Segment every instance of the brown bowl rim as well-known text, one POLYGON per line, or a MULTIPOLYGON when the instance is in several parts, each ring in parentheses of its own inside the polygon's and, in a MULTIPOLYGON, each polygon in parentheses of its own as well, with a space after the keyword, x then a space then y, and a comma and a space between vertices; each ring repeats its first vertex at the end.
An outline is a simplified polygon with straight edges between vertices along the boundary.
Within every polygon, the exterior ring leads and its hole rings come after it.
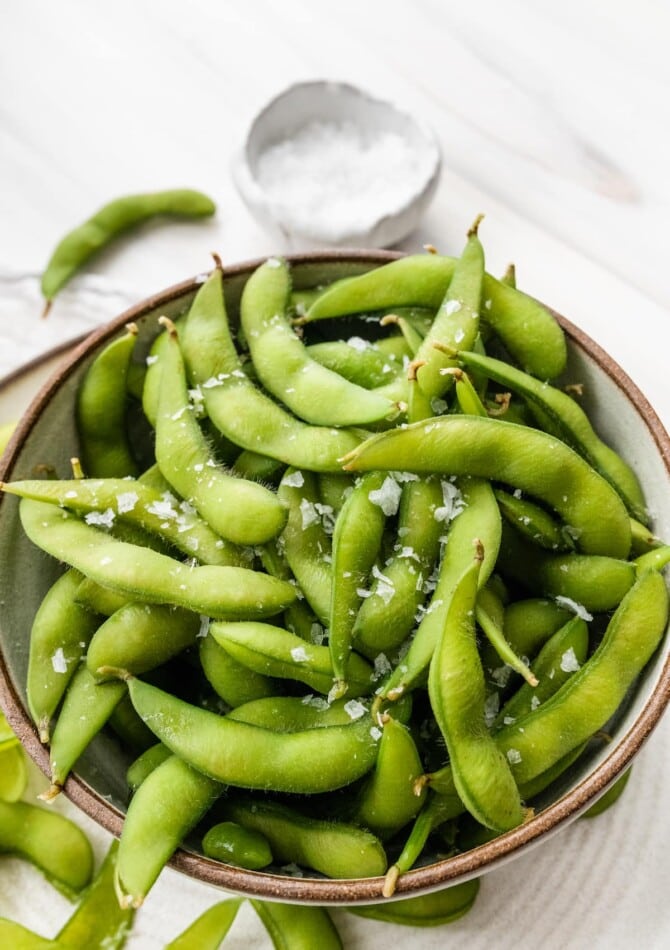
MULTIPOLYGON (((572 789, 525 824, 467 852, 407 872, 399 879, 395 898, 414 896, 470 879, 513 858, 523 847, 534 846, 583 813, 596 797, 603 793, 630 763, 658 723, 670 699, 670 659, 668 655, 652 692, 638 716, 602 763, 572 789)), ((226 865, 181 848, 176 851, 168 865, 208 884, 264 899, 336 905, 363 904, 382 900, 383 877, 339 880, 289 876, 251 871, 226 865)), ((0 382, 3 388, 24 372, 75 346, 36 394, 13 434, 0 463, 0 480, 4 480, 14 464, 19 447, 30 432, 51 395, 95 347, 109 339, 125 325, 197 290, 202 281, 192 277, 145 299, 85 337, 56 347, 14 372, 0 382)), ((632 379, 594 340, 565 317, 551 310, 569 338, 590 356, 627 396, 649 431, 670 476, 670 438, 656 412, 632 379)), ((48 778, 49 760, 47 749, 40 743, 38 733, 13 686, 0 649, 0 705, 29 755, 48 778)), ((125 816, 75 773, 68 778, 63 793, 88 816, 119 838, 125 816)), ((285 256, 290 264, 319 264, 347 261, 377 266, 406 256, 395 251, 341 249, 285 256)), ((265 260, 265 256, 226 267, 226 277, 244 277, 265 260)))

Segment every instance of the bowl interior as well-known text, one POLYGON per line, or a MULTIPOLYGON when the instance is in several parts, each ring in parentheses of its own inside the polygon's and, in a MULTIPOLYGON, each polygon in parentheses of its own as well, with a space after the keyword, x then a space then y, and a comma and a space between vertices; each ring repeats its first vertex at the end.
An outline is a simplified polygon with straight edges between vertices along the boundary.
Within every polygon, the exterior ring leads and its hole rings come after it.
MULTIPOLYGON (((538 802, 538 815, 526 825, 468 853, 443 860, 430 855, 424 866, 402 876, 397 896, 420 893, 483 872, 559 829, 566 821, 578 815, 625 768, 659 718, 670 697, 670 667, 666 646, 655 655, 611 727, 616 741, 596 746, 578 761, 538 802)), ((632 464, 643 485, 657 534, 670 538, 670 501, 667 490, 670 467, 670 440, 651 408, 624 372, 592 341, 561 317, 569 342, 569 365, 564 379, 584 383, 586 408, 600 434, 632 464)), ((24 417, 4 461, 0 477, 5 481, 32 477, 37 465, 53 465, 60 477, 67 477, 70 457, 78 452, 73 409, 76 389, 94 354, 130 320, 138 322, 140 350, 145 352, 157 329, 157 317, 162 313, 174 318, 187 309, 199 285, 191 280, 146 301, 92 335, 71 354, 38 395, 24 417)), ((0 697, 9 719, 31 755, 46 773, 49 758, 27 713, 25 692, 29 633, 38 604, 61 570, 54 560, 36 549, 25 537, 18 520, 18 499, 0 495, 0 668, 0 697)), ((179 850, 172 865, 209 882, 265 897, 304 901, 351 903, 379 900, 380 880, 334 881, 314 877, 292 878, 277 872, 247 872, 205 859, 194 850, 179 850)), ((89 748, 66 785, 65 793, 108 830, 119 835, 129 797, 124 775, 130 760, 112 734, 102 733, 89 748)), ((302 256, 291 258, 296 288, 313 286, 380 265, 396 256, 383 252, 345 252, 302 256)), ((231 314, 235 313, 244 282, 258 261, 226 270, 226 297, 231 314)))

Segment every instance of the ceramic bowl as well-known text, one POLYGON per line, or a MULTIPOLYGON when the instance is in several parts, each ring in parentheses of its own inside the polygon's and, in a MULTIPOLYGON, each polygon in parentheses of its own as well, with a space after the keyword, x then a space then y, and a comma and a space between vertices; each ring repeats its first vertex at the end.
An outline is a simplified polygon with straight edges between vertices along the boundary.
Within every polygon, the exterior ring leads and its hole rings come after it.
MULTIPOLYGON (((578 816, 603 793, 630 764, 670 701, 670 663, 667 643, 655 655, 609 729, 614 740, 578 762, 538 801, 536 816, 526 824, 473 850, 445 859, 428 855, 425 864, 400 878, 397 897, 425 893, 480 874, 538 845, 578 816)), ((593 341, 564 318, 558 316, 569 342, 569 378, 584 382, 588 410, 600 434, 631 462, 641 479, 659 535, 670 538, 670 496, 667 489, 670 469, 670 440, 650 405, 620 367, 593 341)), ((146 346, 157 330, 157 315, 177 316, 188 307, 200 284, 191 279, 139 304, 84 340, 65 360, 33 401, 0 463, 0 479, 7 480, 29 477, 36 464, 48 462, 64 473, 77 447, 73 410, 76 389, 92 357, 131 320, 138 324, 140 345, 146 346)), ((25 686, 30 625, 41 598, 59 573, 59 566, 32 546, 20 528, 15 497, 0 495, 0 697, 7 716, 32 758, 46 774, 49 758, 26 711, 25 686)), ((193 877, 240 893, 295 902, 351 904, 379 901, 382 879, 330 880, 316 876, 291 877, 277 869, 271 872, 251 872, 209 860, 189 844, 175 854, 170 865, 193 877)), ((112 734, 103 733, 94 741, 65 785, 65 794, 86 813, 115 835, 120 834, 129 797, 124 775, 129 761, 112 734)), ((378 266, 398 256, 387 252, 348 251, 290 257, 296 288, 309 287, 378 266)), ((242 286, 258 261, 226 268, 226 296, 231 313, 236 307, 242 286)))
POLYGON ((412 232, 417 226, 435 192, 441 169, 440 150, 434 135, 427 126, 393 104, 371 96, 351 84, 325 81, 295 83, 270 101, 253 120, 245 142, 233 163, 233 177, 241 195, 258 222, 295 250, 307 247, 391 247, 412 232))

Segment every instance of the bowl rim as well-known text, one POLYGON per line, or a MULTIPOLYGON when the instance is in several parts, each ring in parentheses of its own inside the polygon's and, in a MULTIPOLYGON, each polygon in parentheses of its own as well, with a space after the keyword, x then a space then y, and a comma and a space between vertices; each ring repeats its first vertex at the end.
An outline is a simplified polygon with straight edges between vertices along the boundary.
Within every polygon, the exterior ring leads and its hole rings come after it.
MULTIPOLYGON (((630 728, 621 736, 603 762, 566 793, 526 823, 472 850, 404 873, 391 900, 418 896, 471 878, 502 865, 520 851, 550 837, 582 813, 613 784, 647 740, 670 701, 670 659, 668 655, 648 699, 630 728)), ((171 867, 208 884, 268 900, 336 905, 354 905, 389 900, 382 897, 383 878, 327 879, 307 877, 302 878, 232 867, 179 847, 170 860, 171 867)), ((198 290, 203 278, 194 277, 172 286, 136 304, 90 334, 54 348, 0 381, 4 387, 24 371, 75 346, 40 388, 20 420, 0 462, 0 480, 6 480, 16 460, 20 446, 31 431, 45 405, 67 377, 88 357, 92 349, 112 338, 123 326, 198 290)), ((565 317, 551 310, 571 341, 590 356, 632 403, 654 442, 666 471, 670 476, 670 438, 655 410, 631 378, 594 340, 565 317)), ((45 775, 49 776, 49 755, 12 682, 0 644, 0 706, 27 752, 45 775)), ((73 772, 63 786, 66 797, 107 831, 119 837, 125 815, 73 772)), ((380 266, 407 255, 393 251, 345 248, 284 256, 291 265, 347 262, 380 266)), ((263 257, 225 267, 226 278, 245 278, 267 258, 263 257)))

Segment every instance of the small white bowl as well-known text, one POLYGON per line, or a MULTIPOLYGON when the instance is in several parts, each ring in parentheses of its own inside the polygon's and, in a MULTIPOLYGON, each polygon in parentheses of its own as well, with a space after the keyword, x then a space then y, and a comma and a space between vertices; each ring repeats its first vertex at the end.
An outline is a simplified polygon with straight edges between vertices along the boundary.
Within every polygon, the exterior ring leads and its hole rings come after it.
POLYGON ((435 192, 441 169, 440 149, 431 129, 388 102, 376 99, 351 84, 326 81, 296 83, 270 101, 254 119, 245 143, 233 162, 233 176, 241 196, 257 220, 295 249, 302 245, 388 247, 403 239, 417 226, 435 192))

